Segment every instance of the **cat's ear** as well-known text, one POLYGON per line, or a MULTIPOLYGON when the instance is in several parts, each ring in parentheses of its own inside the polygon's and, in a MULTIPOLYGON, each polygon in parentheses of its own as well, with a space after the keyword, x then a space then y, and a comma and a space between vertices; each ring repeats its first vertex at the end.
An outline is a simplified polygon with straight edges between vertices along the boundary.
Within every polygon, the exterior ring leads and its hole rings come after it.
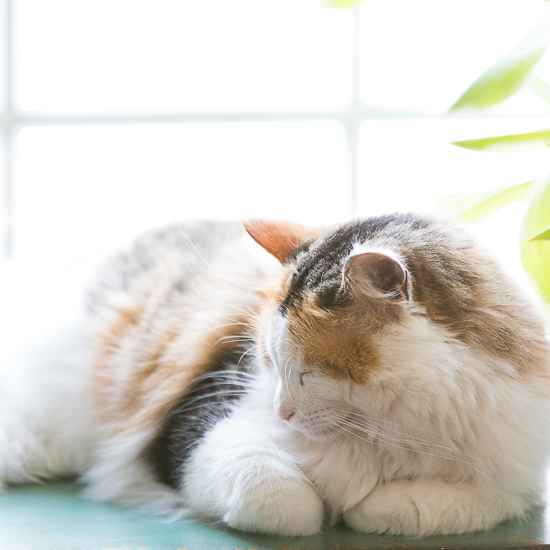
POLYGON ((293 222, 255 219, 243 221, 244 227, 254 240, 282 263, 286 262, 291 254, 306 238, 312 236, 316 230, 293 222))
POLYGON ((392 255, 381 252, 373 251, 367 251, 352 256, 348 262, 346 271, 352 287, 359 289, 363 288, 368 294, 368 290, 373 288, 378 292, 382 293, 386 297, 393 301, 407 301, 410 299, 409 280, 408 272, 398 259, 392 255))

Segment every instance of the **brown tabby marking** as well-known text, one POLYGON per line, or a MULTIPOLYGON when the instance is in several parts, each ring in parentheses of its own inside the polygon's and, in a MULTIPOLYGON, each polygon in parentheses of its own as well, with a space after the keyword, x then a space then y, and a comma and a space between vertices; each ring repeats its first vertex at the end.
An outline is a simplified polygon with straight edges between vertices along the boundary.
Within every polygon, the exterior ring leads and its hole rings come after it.
POLYGON ((439 257, 447 263, 418 249, 409 254, 408 262, 413 278, 414 300, 423 306, 431 319, 455 332, 458 337, 468 345, 482 348, 493 354, 510 362, 521 371, 540 367, 540 353, 546 345, 539 318, 533 316, 533 309, 523 298, 521 292, 513 288, 511 282, 499 283, 503 278, 502 270, 476 246, 443 249, 442 243, 439 257), (454 266, 454 272, 449 275, 447 266, 454 266))

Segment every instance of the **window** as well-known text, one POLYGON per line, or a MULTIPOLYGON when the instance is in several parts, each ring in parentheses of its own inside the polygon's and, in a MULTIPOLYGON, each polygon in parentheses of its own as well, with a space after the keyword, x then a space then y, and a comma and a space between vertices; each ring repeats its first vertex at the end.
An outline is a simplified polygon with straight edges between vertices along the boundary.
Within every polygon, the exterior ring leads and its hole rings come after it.
MULTIPOLYGON (((1 76, 0 240, 2 257, 57 262, 74 262, 96 247, 124 240, 145 227, 191 217, 228 218, 260 216, 318 223, 393 210, 429 210, 440 197, 451 192, 485 189, 539 177, 549 163, 545 152, 516 155, 485 154, 453 147, 448 141, 550 128, 549 105, 526 91, 486 114, 447 117, 447 108, 473 80, 549 13, 543 0, 370 0, 355 10, 320 9, 318 0, 213 0, 204 3, 181 0, 0 0, 1 76)), ((491 236, 492 245, 507 251, 514 227, 508 222, 495 242, 493 220, 479 225, 479 233, 491 236)), ((508 221, 513 209, 500 214, 508 221)))

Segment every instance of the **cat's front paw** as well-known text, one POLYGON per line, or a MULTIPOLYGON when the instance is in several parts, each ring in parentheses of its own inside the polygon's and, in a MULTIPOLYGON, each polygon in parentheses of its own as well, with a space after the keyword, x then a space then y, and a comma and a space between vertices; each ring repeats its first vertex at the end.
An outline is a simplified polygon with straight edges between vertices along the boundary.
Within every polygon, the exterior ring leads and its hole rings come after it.
POLYGON ((264 471, 260 479, 254 475, 249 475, 249 479, 243 480, 243 484, 235 484, 230 506, 223 519, 229 526, 239 530, 255 532, 265 534, 289 536, 302 536, 314 534, 320 530, 322 526, 324 513, 323 504, 317 492, 307 479, 299 477, 284 477, 266 476, 264 471))
POLYGON ((421 532, 419 509, 416 504, 403 489, 400 482, 394 482, 376 487, 369 495, 353 507, 343 513, 343 517, 346 524, 350 527, 358 531, 381 534, 419 536, 421 532))
POLYGON ((490 495, 473 484, 461 483, 449 483, 435 479, 418 479, 413 481, 399 480, 378 485, 361 501, 343 514, 345 522, 355 530, 383 534, 417 536, 425 536, 437 534, 457 534, 490 528, 501 521, 522 513, 525 509, 525 501, 515 496, 495 493, 490 495))

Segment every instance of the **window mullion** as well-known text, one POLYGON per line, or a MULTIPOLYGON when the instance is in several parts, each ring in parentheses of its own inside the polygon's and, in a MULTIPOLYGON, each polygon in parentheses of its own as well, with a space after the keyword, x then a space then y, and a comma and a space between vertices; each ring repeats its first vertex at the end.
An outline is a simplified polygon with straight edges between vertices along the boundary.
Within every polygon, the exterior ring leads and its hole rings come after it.
POLYGON ((353 46, 352 57, 353 61, 352 76, 352 97, 350 110, 347 117, 346 124, 346 136, 348 152, 349 209, 349 213, 353 216, 357 215, 358 205, 359 183, 359 130, 364 117, 360 94, 360 34, 361 30, 360 19, 360 10, 356 8, 353 12, 353 46))
POLYGON ((2 172, 0 178, 0 259, 6 259, 11 256, 12 238, 12 199, 13 149, 14 116, 12 91, 13 87, 13 59, 12 0, 0 0, 0 40, 2 44, 0 50, 2 57, 0 61, 0 80, 2 104, 0 108, 0 140, 1 144, 0 153, 0 164, 2 172))

